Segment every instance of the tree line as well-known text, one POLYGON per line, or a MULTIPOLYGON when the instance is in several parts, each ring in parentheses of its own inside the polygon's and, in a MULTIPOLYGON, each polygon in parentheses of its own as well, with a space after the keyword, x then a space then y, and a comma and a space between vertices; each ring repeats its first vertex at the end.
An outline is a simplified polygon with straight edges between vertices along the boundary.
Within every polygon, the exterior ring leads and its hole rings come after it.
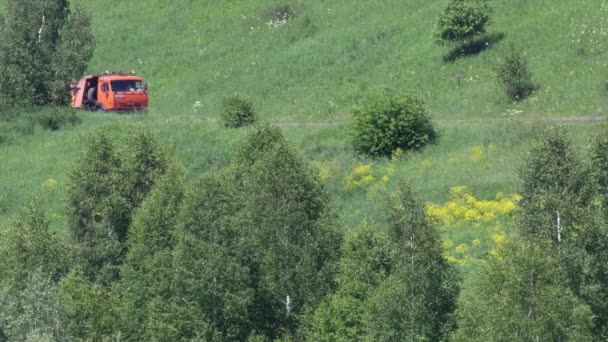
POLYGON ((608 227, 605 222, 608 181, 608 123, 592 141, 586 154, 576 150, 562 127, 549 127, 525 156, 520 171, 522 199, 513 231, 505 244, 478 269, 470 284, 463 287, 459 269, 445 261, 439 232, 424 214, 424 206, 405 181, 385 200, 386 227, 367 222, 345 234, 329 196, 310 166, 275 126, 261 125, 253 126, 229 167, 220 173, 191 180, 148 130, 141 130, 118 142, 103 129, 91 136, 70 178, 67 193, 67 237, 50 232, 43 196, 37 195, 25 204, 21 214, 3 228, 0 255, 0 340, 85 340, 326 341, 496 341, 519 340, 550 341, 604 341, 608 330, 608 227))

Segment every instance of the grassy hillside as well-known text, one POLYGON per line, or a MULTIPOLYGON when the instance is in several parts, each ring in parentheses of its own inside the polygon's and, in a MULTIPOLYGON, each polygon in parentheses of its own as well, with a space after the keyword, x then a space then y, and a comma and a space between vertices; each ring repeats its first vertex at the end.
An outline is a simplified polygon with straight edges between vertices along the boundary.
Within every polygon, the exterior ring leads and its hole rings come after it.
MULTIPOLYGON (((451 47, 435 45, 431 37, 434 23, 444 1, 404 1, 390 0, 369 2, 335 1, 182 1, 173 3, 157 0, 124 2, 111 6, 101 0, 91 0, 84 4, 94 15, 97 50, 89 69, 92 73, 107 70, 134 70, 145 77, 151 85, 151 111, 147 116, 129 116, 86 114, 81 128, 57 133, 40 132, 0 147, 0 216, 6 217, 15 212, 25 198, 49 179, 57 180, 59 189, 51 200, 60 227, 64 194, 61 189, 87 135, 98 127, 107 126, 118 135, 127 133, 130 126, 150 126, 174 152, 192 175, 214 171, 229 163, 232 150, 242 139, 243 131, 220 129, 217 121, 221 98, 226 92, 235 90, 250 95, 262 119, 275 122, 310 121, 348 121, 352 107, 370 89, 386 85, 422 96, 435 119, 604 114, 607 103, 606 40, 592 41, 608 31, 608 8, 601 6, 601 0, 578 2, 539 0, 535 2, 496 0, 486 48, 478 54, 450 60, 451 47), (539 88, 538 93, 520 104, 509 103, 496 82, 494 69, 510 43, 526 50, 539 88), (285 22, 276 19, 286 5, 290 14, 285 22), (581 35, 583 30, 596 29, 598 33, 581 35)), ((411 179, 428 200, 446 200, 451 186, 467 184, 481 198, 492 198, 496 192, 516 192, 516 165, 522 153, 544 123, 461 123, 445 121, 441 123, 442 137, 438 145, 394 163, 391 175, 403 175, 411 179), (499 147, 491 163, 479 168, 466 166, 467 156, 475 146, 488 146, 492 143, 499 147)), ((357 165, 371 163, 357 159, 349 147, 344 126, 283 129, 309 159, 337 174, 328 184, 338 203, 349 215, 345 219, 351 227, 367 215, 380 217, 376 209, 368 210, 366 191, 344 191, 344 180, 357 165)), ((573 125, 573 134, 582 145, 595 123, 573 125)), ((380 174, 390 167, 388 161, 375 161, 375 173, 380 174)))
MULTIPOLYGON (((450 188, 463 185, 479 200, 494 200, 499 192, 508 195, 518 192, 517 169, 525 152, 549 121, 491 120, 495 118, 603 115, 608 107, 607 39, 592 43, 601 33, 581 36, 582 27, 608 30, 607 9, 600 11, 602 1, 496 0, 486 48, 478 54, 454 59, 452 47, 435 45, 431 30, 444 1, 327 1, 321 0, 295 1, 185 1, 135 0, 110 6, 105 1, 89 0, 84 5, 94 14, 97 51, 88 71, 133 70, 145 77, 150 85, 151 108, 147 115, 82 113, 82 125, 52 133, 38 128, 33 134, 0 144, 0 230, 33 192, 44 193, 53 230, 65 231, 65 199, 69 176, 90 133, 105 126, 118 140, 138 127, 148 127, 184 168, 190 181, 205 173, 213 173, 228 165, 237 146, 242 143, 247 130, 224 129, 218 121, 221 99, 227 92, 238 91, 250 96, 262 120, 276 122, 332 121, 330 125, 281 126, 285 135, 317 170, 347 231, 369 219, 383 224, 382 206, 387 194, 396 188, 399 179, 407 179, 426 203, 442 204, 450 199, 450 188), (385 86, 412 92, 424 99, 439 128, 440 141, 418 153, 410 153, 394 160, 357 158, 350 145, 344 123, 349 121, 352 107, 371 89, 385 86), (495 68, 512 43, 525 50, 540 91, 520 104, 509 103, 496 81, 495 68), (295 12, 287 22, 273 20, 273 11, 287 4, 295 12), (372 176, 370 182, 355 182, 362 174, 372 176)), ((497 225, 508 231, 512 223, 493 221, 481 226, 467 221, 458 230, 444 231, 446 254, 465 264, 467 247, 473 259, 487 254, 497 225)), ((582 150, 599 126, 597 122, 565 122, 574 143, 582 150)))
POLYGON ((435 117, 495 117, 521 109, 520 115, 591 115, 604 113, 607 107, 607 41, 600 31, 608 29, 608 14, 601 10, 601 0, 564 1, 493 0, 494 14, 487 38, 488 47, 477 55, 446 61, 452 51, 452 47, 435 45, 431 37, 434 24, 444 1, 400 0, 356 2, 343 0, 331 1, 262 0, 208 1, 185 1, 136 0, 109 6, 104 0, 86 1, 86 7, 94 13, 98 49, 89 70, 134 70, 148 79, 151 86, 152 110, 155 115, 190 117, 215 122, 221 98, 226 92, 236 90, 250 95, 264 118, 271 121, 318 120, 344 120, 355 102, 371 88, 385 86, 410 91, 424 98, 435 117), (538 93, 523 103, 514 105, 508 101, 497 84, 494 70, 510 43, 526 51, 535 79, 540 86, 538 93), (283 4, 289 6, 294 14, 285 22, 277 21, 274 15, 283 4), (596 29, 596 34, 581 34, 596 29))

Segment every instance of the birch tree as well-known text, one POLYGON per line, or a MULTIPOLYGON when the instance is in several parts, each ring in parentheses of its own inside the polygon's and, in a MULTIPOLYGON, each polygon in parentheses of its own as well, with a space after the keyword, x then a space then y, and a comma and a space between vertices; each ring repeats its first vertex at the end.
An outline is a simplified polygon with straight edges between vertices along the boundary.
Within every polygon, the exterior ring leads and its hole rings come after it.
POLYGON ((460 278, 457 272, 444 258, 439 233, 426 217, 423 206, 414 196, 409 185, 401 183, 399 189, 389 198, 386 208, 389 236, 395 245, 396 254, 392 273, 378 288, 370 301, 368 340, 415 341, 437 341, 445 339, 454 328, 453 314, 459 291, 460 278))
POLYGON ((138 208, 157 180, 166 171, 168 159, 158 143, 148 130, 140 130, 133 133, 122 145, 120 149, 114 145, 113 139, 106 131, 97 131, 88 141, 85 150, 71 176, 68 188, 66 212, 68 220, 68 228, 82 266, 82 270, 87 278, 107 286, 118 279, 120 266, 123 262, 128 248, 128 231, 134 211, 138 208))
POLYGON ((261 320, 259 330, 272 339, 284 335, 292 335, 297 329, 301 316, 307 309, 316 306, 320 301, 334 286, 335 262, 339 254, 341 239, 330 209, 328 196, 313 170, 285 140, 278 128, 260 125, 253 130, 238 155, 236 163, 236 175, 239 193, 243 195, 244 211, 242 217, 243 234, 251 236, 252 249, 257 272, 257 294, 256 309, 261 320))
POLYGON ((458 314, 459 328, 452 340, 457 341, 556 341, 591 341, 593 316, 589 307, 570 290, 567 280, 560 270, 559 261, 553 255, 551 242, 540 243, 514 237, 501 251, 499 256, 491 257, 487 265, 482 268, 478 279, 471 283, 472 287, 460 299, 458 314))
POLYGON ((241 206, 236 197, 227 184, 226 179, 205 176, 188 190, 179 218, 179 222, 175 236, 176 244, 174 255, 172 287, 175 299, 164 318, 160 316, 149 323, 164 322, 160 329, 147 329, 154 334, 147 335, 150 339, 171 340, 194 339, 209 341, 244 341, 252 330, 253 320, 252 310, 254 295, 254 284, 246 260, 249 256, 245 247, 244 239, 250 238, 250 235, 241 235, 237 228, 235 221, 241 206))
POLYGON ((522 199, 520 203, 519 224, 522 236, 550 240, 559 246, 566 240, 571 240, 582 232, 586 209, 592 197, 588 184, 588 175, 579 156, 580 152, 575 149, 567 136, 565 129, 559 126, 550 126, 543 132, 525 156, 519 171, 522 199))
POLYGON ((28 104, 41 105, 51 103, 65 103, 70 79, 81 76, 93 54, 95 43, 93 37, 90 17, 79 7, 71 14, 68 0, 6 0, 6 13, 0 23, 0 87, 0 101, 10 104, 28 104))
POLYGON ((151 312, 150 303, 160 301, 169 302, 172 295, 173 261, 172 257, 176 239, 176 229, 184 195, 184 177, 183 172, 176 164, 171 164, 168 170, 159 180, 134 216, 132 224, 130 228, 129 247, 124 263, 121 269, 121 279, 114 290, 120 301, 121 330, 124 338, 128 340, 150 337, 147 333, 146 328, 150 320, 158 318, 151 312))

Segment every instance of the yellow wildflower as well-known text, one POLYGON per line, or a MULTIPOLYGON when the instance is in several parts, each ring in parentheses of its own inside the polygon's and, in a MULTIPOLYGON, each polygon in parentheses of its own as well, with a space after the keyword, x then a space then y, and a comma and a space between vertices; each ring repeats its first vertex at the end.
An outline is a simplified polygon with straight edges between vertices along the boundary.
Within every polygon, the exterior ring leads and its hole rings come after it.
POLYGON ((462 243, 457 246, 456 245, 455 251, 460 254, 466 255, 468 251, 469 247, 468 244, 464 243, 462 243))
POLYGON ((51 178, 50 178, 44 182, 42 186, 44 190, 52 190, 56 188, 58 183, 57 182, 55 179, 51 178))
POLYGON ((503 233, 501 234, 494 234, 492 235, 492 239, 494 242, 496 244, 500 246, 501 245, 503 245, 506 239, 506 235, 503 233))
POLYGON ((449 250, 453 245, 453 241, 449 239, 444 239, 442 242, 442 246, 444 250, 449 250))
POLYGON ((374 177, 372 168, 372 164, 362 164, 355 167, 351 173, 346 179, 346 187, 349 189, 355 189, 366 185, 373 182, 375 178, 374 177))
POLYGON ((475 163, 482 163, 486 161, 486 156, 485 147, 482 145, 476 145, 471 148, 470 159, 475 163))
POLYGON ((392 152, 391 160, 395 161, 396 160, 400 159, 405 153, 405 151, 401 148, 397 147, 399 148, 395 149, 393 153, 392 152))

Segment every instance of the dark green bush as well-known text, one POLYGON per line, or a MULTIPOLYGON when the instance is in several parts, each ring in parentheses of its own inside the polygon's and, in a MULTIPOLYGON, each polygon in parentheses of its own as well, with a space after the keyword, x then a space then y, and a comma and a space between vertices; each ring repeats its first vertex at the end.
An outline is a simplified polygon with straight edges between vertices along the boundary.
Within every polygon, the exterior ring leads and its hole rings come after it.
POLYGON ((504 89, 506 95, 513 101, 520 101, 531 95, 536 90, 537 86, 532 80, 532 74, 528 67, 528 61, 525 55, 521 52, 512 47, 510 52, 505 58, 503 62, 498 66, 497 71, 498 79, 504 89))
POLYGON ((489 23, 492 10, 487 0, 449 0, 446 4, 444 10, 440 15, 433 34, 435 40, 438 44, 470 42, 473 38, 481 34, 485 33, 485 28, 489 23))
POLYGON ((223 102, 223 108, 222 117, 225 127, 237 128, 253 124, 256 120, 256 116, 251 102, 249 98, 236 92, 225 95, 223 102))
POLYGON ((266 21, 277 21, 284 20, 286 21, 294 17, 296 13, 296 11, 292 6, 288 5, 280 5, 278 6, 270 7, 263 11, 262 18, 266 21))
POLYGON ((43 128, 47 130, 55 131, 60 129, 67 125, 76 126, 74 125, 80 124, 81 120, 76 111, 67 109, 54 108, 49 110, 38 113, 31 116, 32 120, 43 128))
POLYGON ((398 95, 386 89, 368 96, 361 106, 354 111, 354 121, 350 130, 355 151, 360 154, 375 157, 381 156, 388 157, 398 148, 405 150, 417 150, 428 144, 435 142, 438 136, 433 124, 421 100, 411 95, 398 95))

